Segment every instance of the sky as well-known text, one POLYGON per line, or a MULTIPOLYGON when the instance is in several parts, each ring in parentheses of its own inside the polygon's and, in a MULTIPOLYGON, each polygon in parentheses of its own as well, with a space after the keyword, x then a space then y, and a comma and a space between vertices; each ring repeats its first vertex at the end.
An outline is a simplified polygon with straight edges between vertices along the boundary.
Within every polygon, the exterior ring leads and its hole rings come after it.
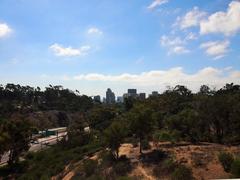
POLYGON ((29 0, 0 0, 0 84, 13 83, 43 88, 49 85, 61 85, 72 90, 78 89, 81 94, 85 94, 90 96, 97 95, 105 96, 106 89, 111 88, 118 97, 126 92, 128 88, 135 88, 140 92, 150 93, 155 90, 161 92, 165 90, 167 86, 185 85, 193 91, 197 91, 201 85, 206 84, 213 88, 219 88, 228 83, 240 83, 240 1, 224 0, 129 0, 120 1, 114 0, 29 0))

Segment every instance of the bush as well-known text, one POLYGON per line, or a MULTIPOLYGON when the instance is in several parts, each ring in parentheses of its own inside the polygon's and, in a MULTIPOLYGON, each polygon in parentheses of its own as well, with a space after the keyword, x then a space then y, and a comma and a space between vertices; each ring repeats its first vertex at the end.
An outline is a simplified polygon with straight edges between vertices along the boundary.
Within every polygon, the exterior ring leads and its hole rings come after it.
POLYGON ((99 159, 101 159, 101 166, 102 168, 110 166, 115 162, 115 158, 114 158, 113 154, 108 151, 102 151, 99 155, 99 159))
POLYGON ((240 178, 240 159, 239 158, 235 159, 232 163, 231 168, 231 173, 234 177, 239 178, 240 178))
POLYGON ((131 170, 131 166, 129 161, 118 161, 120 162, 116 162, 116 163, 113 167, 114 172, 118 175, 120 176, 124 176, 125 175, 131 170))
POLYGON ((168 156, 164 151, 158 150, 155 150, 151 151, 152 152, 142 154, 140 157, 143 163, 156 163, 154 164, 158 163, 163 160, 167 158, 168 156))
POLYGON ((95 173, 97 166, 97 161, 89 159, 89 160, 84 161, 83 166, 83 167, 86 177, 88 177, 95 173))
POLYGON ((192 173, 191 169, 190 169, 185 166, 181 165, 175 169, 171 176, 171 179, 174 180, 190 180, 194 179, 192 173))
POLYGON ((145 138, 142 142, 142 149, 145 150, 149 150, 151 147, 148 141, 149 140, 145 138))
POLYGON ((171 159, 167 159, 165 160, 164 160, 162 164, 156 166, 153 170, 154 175, 157 177, 161 177, 169 175, 172 171, 173 172, 176 167, 176 166, 175 162, 171 159))
POLYGON ((221 163, 223 167, 226 172, 230 172, 232 163, 233 163, 234 159, 233 155, 230 153, 225 152, 221 152, 218 156, 218 158, 221 163))

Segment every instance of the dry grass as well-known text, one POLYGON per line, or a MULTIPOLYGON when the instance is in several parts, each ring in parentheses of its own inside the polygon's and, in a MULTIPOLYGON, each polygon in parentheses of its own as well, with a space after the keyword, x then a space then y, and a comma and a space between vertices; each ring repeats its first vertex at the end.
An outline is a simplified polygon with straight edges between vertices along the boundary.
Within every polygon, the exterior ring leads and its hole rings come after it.
MULTIPOLYGON (((176 145, 173 145, 167 142, 166 143, 162 143, 158 145, 161 150, 174 157, 177 163, 185 165, 191 168, 194 176, 197 180, 208 179, 229 178, 230 174, 225 172, 222 167, 218 160, 217 156, 219 152, 224 151, 230 152, 234 154, 240 154, 240 147, 234 146, 228 146, 210 143, 203 143, 199 145, 193 145, 185 143, 181 143, 176 145)), ((120 148, 119 155, 125 155, 129 159, 133 167, 133 169, 128 175, 135 178, 140 179, 153 180, 157 179, 153 174, 153 170, 156 165, 152 164, 146 164, 142 162, 140 158, 139 147, 135 147, 131 144, 123 144, 120 148)), ((64 173, 66 175, 62 179, 66 180, 70 180, 78 170, 77 165, 75 165, 73 169, 69 171, 64 173)), ((151 142, 151 149, 143 152, 146 153, 150 152, 156 148, 151 142)), ((99 154, 94 154, 96 155, 88 158, 97 160, 99 154)), ((168 177, 163 179, 169 179, 168 177)))

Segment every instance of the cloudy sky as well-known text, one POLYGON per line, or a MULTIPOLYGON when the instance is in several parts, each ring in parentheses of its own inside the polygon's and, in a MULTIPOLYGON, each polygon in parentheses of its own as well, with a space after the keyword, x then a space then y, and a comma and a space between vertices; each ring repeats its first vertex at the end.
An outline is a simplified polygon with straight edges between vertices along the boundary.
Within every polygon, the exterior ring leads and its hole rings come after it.
POLYGON ((228 82, 240 83, 240 1, 222 0, 140 0, 126 0, 122 1, 114 0, 19 0, 0 0, 0 84, 13 83, 18 83, 22 85, 27 85, 44 87, 50 85, 62 85, 73 90, 78 89, 82 94, 93 95, 99 94, 104 95, 108 86, 119 96, 129 88, 137 88, 139 92, 145 92, 149 93, 153 90, 163 91, 168 86, 179 84, 187 85, 191 89, 196 91, 202 83, 217 88, 228 82))

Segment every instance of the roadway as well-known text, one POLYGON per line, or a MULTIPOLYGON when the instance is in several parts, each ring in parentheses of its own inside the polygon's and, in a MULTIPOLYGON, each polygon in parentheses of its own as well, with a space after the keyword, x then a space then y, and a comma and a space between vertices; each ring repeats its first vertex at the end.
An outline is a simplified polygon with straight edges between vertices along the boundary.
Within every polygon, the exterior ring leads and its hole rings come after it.
MULTIPOLYGON (((52 136, 37 139, 35 142, 30 144, 29 152, 36 152, 48 147, 55 144, 65 136, 67 135, 67 132, 61 132, 63 133, 58 133, 58 137, 57 135, 50 135, 52 136)), ((9 158, 9 152, 5 153, 2 157, 2 158, 0 162, 0 166, 6 164, 9 158)))

